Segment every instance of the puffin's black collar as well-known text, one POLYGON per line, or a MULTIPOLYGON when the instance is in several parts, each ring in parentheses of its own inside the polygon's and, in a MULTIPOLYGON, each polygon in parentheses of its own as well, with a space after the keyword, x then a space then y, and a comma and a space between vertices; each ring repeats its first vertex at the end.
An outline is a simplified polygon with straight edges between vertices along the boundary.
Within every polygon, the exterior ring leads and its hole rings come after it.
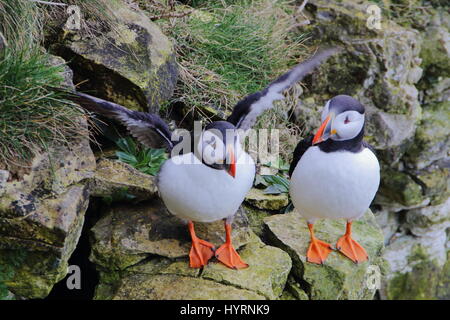
POLYGON ((320 150, 327 153, 331 152, 342 151, 347 151, 355 153, 362 151, 364 147, 363 145, 364 129, 364 125, 361 130, 357 136, 352 139, 339 141, 328 139, 318 144, 320 150))

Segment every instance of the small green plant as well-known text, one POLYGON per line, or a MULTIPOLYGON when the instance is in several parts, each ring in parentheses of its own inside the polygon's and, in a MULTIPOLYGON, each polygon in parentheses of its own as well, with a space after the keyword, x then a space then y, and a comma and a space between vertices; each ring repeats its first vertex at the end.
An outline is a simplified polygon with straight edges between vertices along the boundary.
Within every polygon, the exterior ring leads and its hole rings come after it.
MULTIPOLYGON (((256 175, 254 186, 259 189, 264 188, 263 193, 273 195, 284 194, 289 194, 289 190, 290 182, 286 177, 279 174, 275 175, 256 175)), ((288 205, 280 211, 283 213, 288 213, 294 209, 292 202, 293 201, 289 201, 288 205)))
POLYGON ((264 166, 274 169, 278 170, 279 171, 283 174, 288 172, 290 167, 290 164, 285 161, 280 157, 276 161, 272 162, 267 162, 269 163, 264 164, 264 166))
POLYGON ((290 183, 288 179, 283 176, 279 175, 263 175, 262 177, 267 185, 268 186, 264 189, 264 193, 269 194, 273 194, 288 193, 289 191, 289 185, 290 183))
POLYGON ((141 148, 132 138, 128 137, 125 138, 121 138, 116 141, 116 145, 118 146, 121 151, 117 151, 116 154, 119 160, 132 166, 138 170, 144 173, 154 176, 157 174, 161 166, 168 158, 166 153, 164 149, 141 148))

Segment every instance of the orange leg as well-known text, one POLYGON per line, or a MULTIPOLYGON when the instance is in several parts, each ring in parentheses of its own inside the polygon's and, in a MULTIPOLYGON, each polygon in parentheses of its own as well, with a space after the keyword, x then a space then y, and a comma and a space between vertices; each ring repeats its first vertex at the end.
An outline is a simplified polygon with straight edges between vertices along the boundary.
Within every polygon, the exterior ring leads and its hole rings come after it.
POLYGON ((359 243, 352 239, 351 235, 352 231, 351 229, 352 225, 352 221, 348 221, 347 223, 345 235, 340 238, 337 243, 336 246, 339 251, 356 263, 364 262, 364 261, 368 260, 368 255, 366 251, 359 243))
POLYGON ((308 227, 310 232, 310 236, 311 238, 309 247, 307 253, 307 261, 311 263, 322 264, 326 259, 328 255, 332 250, 331 245, 325 242, 320 240, 315 237, 313 228, 313 224, 309 223, 308 222, 308 227))
POLYGON ((193 221, 189 221, 188 226, 192 241, 192 244, 189 256, 190 260, 190 268, 198 268, 202 267, 207 264, 214 254, 214 245, 208 242, 198 238, 195 233, 193 221))
POLYGON ((248 266, 240 257, 234 248, 232 244, 231 237, 231 225, 225 221, 226 239, 226 243, 221 246, 216 252, 216 258, 225 265, 230 268, 237 269, 247 268, 248 266))

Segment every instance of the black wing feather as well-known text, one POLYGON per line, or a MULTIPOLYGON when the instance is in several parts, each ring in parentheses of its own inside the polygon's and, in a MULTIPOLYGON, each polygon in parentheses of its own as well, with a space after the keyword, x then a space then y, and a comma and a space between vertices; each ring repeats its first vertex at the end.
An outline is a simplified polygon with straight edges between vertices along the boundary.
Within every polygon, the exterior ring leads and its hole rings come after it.
POLYGON ((299 142, 296 147, 294 151, 293 157, 289 170, 289 177, 291 177, 293 172, 299 161, 308 148, 312 146, 313 135, 311 135, 304 139, 299 142))
POLYGON ((309 59, 299 64, 272 82, 263 90, 249 95, 237 103, 233 110, 232 114, 228 117, 227 121, 234 124, 237 128, 246 130, 252 127, 256 121, 257 117, 266 110, 272 108, 274 101, 284 99, 282 92, 301 80, 329 57, 342 49, 336 47, 321 50, 309 59))
POLYGON ((120 105, 86 94, 78 92, 75 92, 71 99, 81 105, 85 109, 91 112, 95 112, 108 118, 116 120, 122 123, 139 142, 148 147, 152 147, 154 140, 154 132, 164 139, 170 151, 172 149, 174 144, 171 140, 171 131, 165 122, 158 116, 154 114, 147 113, 130 110, 120 105))

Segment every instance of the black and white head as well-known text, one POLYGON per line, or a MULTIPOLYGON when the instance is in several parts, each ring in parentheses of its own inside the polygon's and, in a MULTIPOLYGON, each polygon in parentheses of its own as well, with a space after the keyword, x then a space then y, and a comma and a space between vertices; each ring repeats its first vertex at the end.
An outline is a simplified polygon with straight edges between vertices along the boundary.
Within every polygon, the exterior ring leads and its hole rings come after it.
POLYGON ((199 155, 201 155, 202 161, 205 165, 218 170, 224 170, 234 178, 236 174, 236 162, 242 149, 239 140, 239 136, 237 133, 236 128, 232 123, 225 121, 217 121, 208 124, 198 140, 197 149, 199 155))
POLYGON ((339 142, 344 145, 353 141, 358 142, 362 141, 365 118, 365 108, 358 100, 346 95, 338 95, 331 99, 327 102, 322 113, 322 123, 319 129, 313 139, 313 145, 323 142, 329 141, 329 143, 339 144, 339 142))

